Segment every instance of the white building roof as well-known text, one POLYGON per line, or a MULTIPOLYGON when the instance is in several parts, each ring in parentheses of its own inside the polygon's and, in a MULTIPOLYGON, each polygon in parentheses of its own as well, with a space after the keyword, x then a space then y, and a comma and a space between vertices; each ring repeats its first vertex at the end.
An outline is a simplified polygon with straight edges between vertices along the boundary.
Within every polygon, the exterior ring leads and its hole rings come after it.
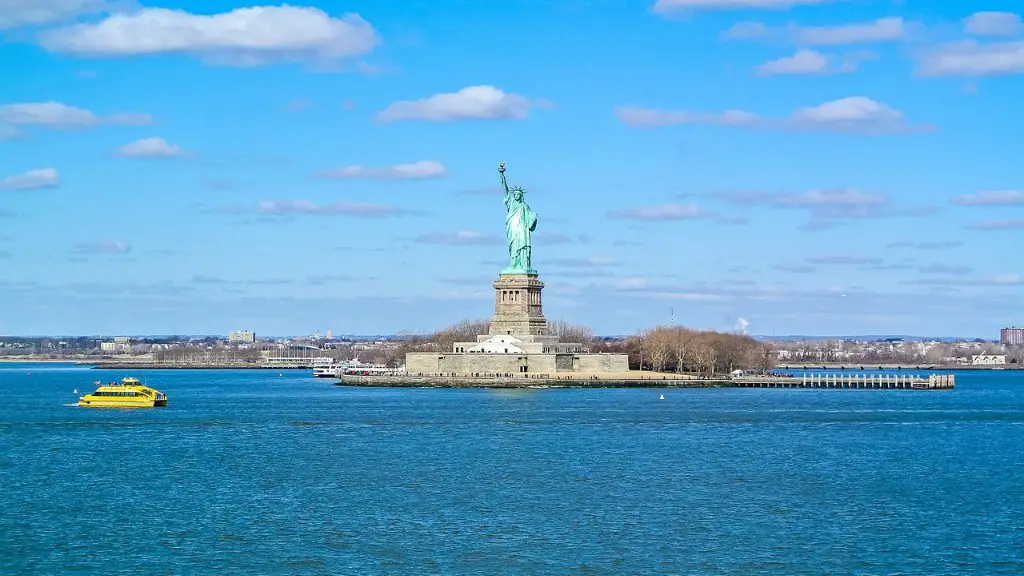
POLYGON ((522 354, 526 352, 517 344, 522 344, 521 340, 509 335, 496 335, 467 349, 467 352, 472 353, 502 354, 509 353, 522 354))

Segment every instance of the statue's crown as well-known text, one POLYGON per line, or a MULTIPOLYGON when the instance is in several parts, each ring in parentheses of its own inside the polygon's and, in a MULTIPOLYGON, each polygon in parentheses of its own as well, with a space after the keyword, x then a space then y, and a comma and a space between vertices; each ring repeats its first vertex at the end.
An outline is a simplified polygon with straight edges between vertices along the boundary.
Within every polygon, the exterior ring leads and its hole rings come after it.
POLYGON ((520 192, 525 193, 525 191, 522 187, 516 186, 515 186, 510 189, 511 192, 516 192, 516 191, 520 192))

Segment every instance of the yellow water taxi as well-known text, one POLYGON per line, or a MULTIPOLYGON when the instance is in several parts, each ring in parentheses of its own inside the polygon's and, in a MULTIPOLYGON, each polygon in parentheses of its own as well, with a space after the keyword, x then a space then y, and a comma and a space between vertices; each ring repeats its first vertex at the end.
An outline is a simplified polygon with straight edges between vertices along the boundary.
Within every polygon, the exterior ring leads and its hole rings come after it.
POLYGON ((78 407, 117 408, 138 408, 166 406, 167 398, 165 394, 155 389, 142 385, 137 378, 128 377, 119 382, 103 384, 99 381, 95 382, 98 387, 95 392, 81 396, 78 402, 78 407))

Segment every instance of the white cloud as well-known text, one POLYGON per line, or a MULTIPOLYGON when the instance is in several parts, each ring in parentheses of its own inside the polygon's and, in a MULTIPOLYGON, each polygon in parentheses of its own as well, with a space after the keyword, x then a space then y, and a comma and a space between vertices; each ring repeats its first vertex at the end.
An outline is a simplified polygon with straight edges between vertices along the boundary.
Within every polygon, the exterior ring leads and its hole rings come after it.
POLYGON ((906 31, 903 19, 898 17, 892 18, 882 18, 872 22, 818 27, 799 27, 794 30, 794 41, 802 45, 827 46, 870 43, 894 42, 905 39, 906 31))
POLYGON ((945 44, 924 52, 918 57, 916 71, 920 76, 957 76, 974 77, 1024 73, 1024 41, 980 43, 973 39, 945 44))
POLYGON ((79 24, 42 33, 39 41, 48 50, 82 56, 129 56, 155 54, 186 54, 199 56, 209 63, 242 66, 256 66, 280 62, 312 60, 327 61, 358 56, 371 52, 380 42, 380 37, 371 25, 356 14, 349 14, 336 18, 317 8, 282 5, 248 7, 211 15, 192 14, 184 11, 159 8, 146 8, 130 14, 114 14, 95 24, 79 24))
POLYGON ((698 302, 718 302, 730 300, 732 296, 714 293, 696 292, 678 292, 673 291, 669 292, 653 292, 651 296, 658 299, 675 300, 698 302))
POLYGON ((651 283, 648 278, 640 277, 627 277, 629 278, 624 278, 615 282, 614 287, 619 290, 627 291, 634 290, 643 290, 650 287, 651 283))
POLYGON ((816 272, 816 268, 812 266, 804 264, 780 264, 773 266, 773 268, 782 272, 794 274, 808 274, 816 272))
POLYGON ((1003 219, 1001 220, 987 220, 970 224, 967 228, 976 230, 989 231, 1011 230, 1024 229, 1024 219, 1003 219))
MULTIPOLYGON (((979 286, 984 287, 1015 286, 1024 284, 1024 278, 1020 274, 1010 273, 981 278, 920 278, 901 282, 901 284, 912 285, 939 286, 979 286)), ((955 273, 946 275, 962 276, 967 273, 955 273)))
POLYGON ((813 190, 800 193, 732 192, 724 191, 712 193, 709 197, 744 206, 767 206, 779 209, 805 210, 812 219, 799 228, 805 230, 828 230, 841 225, 843 220, 930 216, 935 213, 935 208, 928 206, 921 206, 906 208, 894 207, 887 196, 845 188, 813 190))
POLYGON ((834 2, 838 0, 657 0, 651 10, 655 13, 666 13, 690 10, 704 10, 709 11, 718 10, 763 9, 782 10, 802 5, 816 5, 834 2))
POLYGON ((991 277, 987 279, 987 282, 991 284, 1002 285, 1018 285, 1024 283, 1024 277, 1020 274, 1012 273, 1010 274, 1004 274, 991 277))
POLYGON ((795 112, 792 117, 793 122, 812 128, 841 131, 887 131, 891 129, 898 129, 906 126, 903 113, 867 97, 855 96, 829 102, 813 107, 805 107, 795 112))
POLYGON ((848 211, 861 207, 888 205, 888 199, 884 196, 846 188, 827 189, 813 190, 800 193, 729 192, 717 192, 710 195, 715 198, 742 205, 765 205, 780 208, 801 208, 813 210, 834 208, 839 210, 848 211))
POLYGON ((842 62, 836 62, 834 57, 809 49, 799 49, 794 55, 772 60, 758 66, 755 71, 759 75, 763 76, 782 75, 821 75, 854 72, 859 66, 861 61, 878 57, 874 53, 863 51, 847 54, 842 62))
POLYGON ((800 49, 793 55, 766 62, 757 68, 757 74, 765 75, 796 74, 800 75, 809 74, 825 74, 830 72, 830 63, 829 58, 818 52, 812 50, 800 49))
POLYGON ((779 207, 787 207, 817 209, 829 207, 839 207, 847 209, 865 206, 876 206, 885 205, 889 202, 886 197, 845 188, 838 189, 812 190, 796 194, 783 194, 775 196, 772 200, 772 204, 779 207))
POLYGON ((817 256, 805 258, 805 261, 811 264, 820 265, 872 265, 881 264, 882 260, 880 258, 859 256, 817 256))
POLYGON ((54 129, 77 129, 88 128, 104 124, 145 125, 153 123, 152 117, 146 114, 119 114, 102 117, 88 110, 66 105, 58 102, 50 101, 48 102, 8 104, 0 106, 0 125, 17 126, 39 126, 54 129))
POLYGON ((448 121, 466 119, 525 119, 534 103, 524 96, 507 93, 493 86, 479 85, 464 88, 454 93, 441 93, 419 100, 394 102, 378 114, 377 118, 382 121, 415 120, 438 121, 448 121))
POLYGON ((413 163, 401 164, 382 168, 366 167, 359 165, 346 166, 340 169, 320 172, 319 175, 323 177, 349 179, 407 180, 439 178, 446 175, 447 171, 444 165, 435 161, 419 161, 413 163))
POLYGON ((857 122, 865 120, 871 121, 878 120, 899 120, 903 119, 903 114, 865 96, 853 96, 827 102, 823 105, 799 109, 793 116, 797 121, 812 123, 857 122))
POLYGON ((806 222, 799 226, 797 230, 808 231, 816 231, 831 230, 844 225, 844 223, 833 220, 830 220, 818 218, 814 218, 806 222))
POLYGON ((744 226, 749 224, 750 222, 748 218, 742 216, 738 216, 728 217, 723 216, 723 217, 718 218, 717 222, 722 225, 737 226, 744 226))
POLYGON ((912 248, 919 250, 947 250, 962 247, 964 242, 952 240, 944 240, 942 241, 925 241, 921 242, 911 241, 904 241, 894 242, 886 245, 887 249, 912 248))
POLYGON ((107 7, 107 2, 103 0, 0 0, 0 30, 24 26, 30 26, 48 24, 68 19, 79 14, 101 12, 107 7))
POLYGON ((38 169, 30 170, 22 174, 13 175, 0 180, 0 189, 25 191, 23 190, 34 190, 55 187, 60 184, 59 174, 57 170, 53 168, 38 169))
POLYGON ((420 235, 415 240, 419 243, 449 245, 494 245, 502 243, 502 239, 495 235, 488 234, 472 231, 459 231, 454 233, 441 233, 437 232, 420 235))
POLYGON ((933 274, 946 275, 961 276, 969 274, 974 270, 969 266, 940 263, 933 263, 928 265, 919 267, 918 272, 925 274, 933 274))
POLYGON ((166 158, 181 157, 189 154, 179 146, 167 143, 163 138, 152 137, 138 140, 125 145, 121 147, 117 150, 117 155, 125 157, 148 158, 166 158))
POLYGON ((974 194, 961 195, 953 199, 955 204, 966 206, 1019 206, 1024 205, 1024 191, 1012 190, 998 190, 996 191, 986 191, 974 194))
POLYGON ((127 243, 120 241, 97 241, 95 242, 85 242, 77 244, 72 251, 79 254, 126 254, 132 251, 130 247, 127 243))
POLYGON ((980 36, 1012 36, 1024 34, 1024 22, 1019 14, 1006 12, 985 11, 974 13, 963 20, 963 24, 965 33, 980 36))
POLYGON ((782 41, 800 46, 830 46, 893 42, 905 39, 908 32, 904 19, 897 17, 889 17, 867 22, 826 26, 801 26, 793 24, 779 27, 773 27, 754 22, 742 22, 736 24, 721 34, 723 39, 734 40, 782 41))
POLYGON ((615 110, 619 120, 628 125, 636 127, 651 127, 681 124, 715 124, 719 125, 782 129, 862 133, 897 133, 931 128, 927 126, 916 127, 908 124, 902 112, 863 96, 854 96, 827 102, 818 106, 801 108, 788 117, 779 119, 763 118, 749 112, 732 110, 719 114, 698 113, 683 111, 669 111, 631 107, 621 107, 615 110))
POLYGON ((338 202, 330 204, 319 204, 306 200, 296 201, 260 201, 254 211, 259 214, 273 216, 302 215, 346 215, 360 217, 379 217, 390 216, 408 213, 405 209, 397 206, 385 204, 338 202))
POLYGON ((616 116, 622 123, 635 127, 653 127, 680 124, 707 124, 729 126, 748 126, 756 123, 761 119, 755 114, 739 110, 730 110, 720 113, 698 113, 682 111, 669 111, 629 106, 623 106, 615 109, 616 116))
POLYGON ((682 205, 676 204, 669 204, 658 206, 608 212, 609 217, 615 218, 639 220, 677 220, 703 218, 714 216, 694 203, 682 205))

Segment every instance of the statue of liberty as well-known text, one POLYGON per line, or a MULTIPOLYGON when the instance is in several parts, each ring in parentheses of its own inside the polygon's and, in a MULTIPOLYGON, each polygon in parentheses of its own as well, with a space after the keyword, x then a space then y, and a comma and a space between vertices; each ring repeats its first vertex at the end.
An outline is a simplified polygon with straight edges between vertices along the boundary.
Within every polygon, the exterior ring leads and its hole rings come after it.
POLYGON ((505 176, 505 162, 501 162, 498 169, 502 186, 504 190, 504 203, 506 207, 506 226, 507 242, 510 260, 508 268, 502 271, 503 274, 537 274, 536 270, 531 267, 532 253, 532 243, 531 234, 537 227, 537 215, 526 203, 524 199, 525 190, 520 187, 509 188, 505 176))

